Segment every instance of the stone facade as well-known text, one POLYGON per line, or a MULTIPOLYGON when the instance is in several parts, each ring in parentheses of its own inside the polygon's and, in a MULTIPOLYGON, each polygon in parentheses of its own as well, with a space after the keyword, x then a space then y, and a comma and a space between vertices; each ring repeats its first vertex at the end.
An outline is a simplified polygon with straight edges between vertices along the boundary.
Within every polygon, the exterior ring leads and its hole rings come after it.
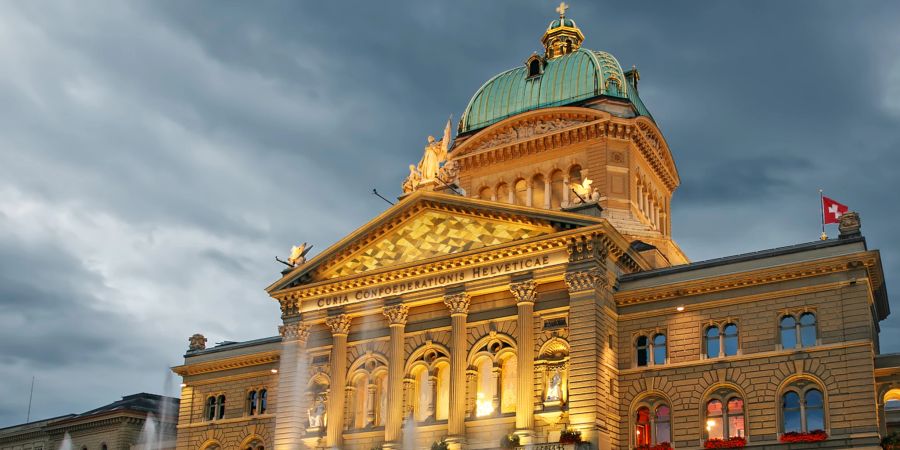
MULTIPOLYGON (((280 336, 207 348, 202 334, 192 336, 184 364, 173 369, 184 378, 177 450, 322 448, 356 450, 379 448, 423 449, 442 442, 449 449, 493 449, 508 445, 549 450, 577 437, 596 449, 702 448, 706 443, 759 448, 876 448, 894 422, 885 412, 885 402, 900 401, 900 358, 879 354, 878 325, 889 313, 879 253, 868 249, 857 225, 841 227, 842 237, 691 264, 671 238, 670 198, 681 181, 664 138, 636 94, 639 76, 634 69, 624 74, 628 84, 603 95, 490 119, 492 125, 458 135, 439 173, 452 179, 413 185, 395 206, 314 257, 290 267, 266 291, 282 308, 280 336), (269 400, 265 412, 253 404, 264 389, 269 400)), ((557 65, 585 50, 553 55, 557 65)), ((605 65, 619 65, 608 54, 597 52, 605 65)))
POLYGON ((145 429, 148 415, 153 417, 155 429, 159 431, 159 437, 153 446, 154 450, 175 449, 175 441, 178 405, 177 399, 151 394, 142 393, 123 397, 118 401, 81 414, 72 414, 0 429, 0 450, 55 450, 60 448, 68 435, 72 450, 149 450, 142 438, 142 433, 145 429))

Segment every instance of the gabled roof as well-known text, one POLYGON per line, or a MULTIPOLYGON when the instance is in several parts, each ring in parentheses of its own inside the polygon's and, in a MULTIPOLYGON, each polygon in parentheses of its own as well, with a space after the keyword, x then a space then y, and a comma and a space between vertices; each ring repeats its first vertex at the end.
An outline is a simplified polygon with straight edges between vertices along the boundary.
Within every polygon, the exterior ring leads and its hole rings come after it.
POLYGON ((309 282, 340 278, 359 274, 372 270, 443 257, 449 255, 554 233, 559 231, 602 223, 604 219, 583 215, 507 204, 427 191, 418 191, 406 197, 383 213, 307 262, 291 271, 266 289, 270 293, 309 282))

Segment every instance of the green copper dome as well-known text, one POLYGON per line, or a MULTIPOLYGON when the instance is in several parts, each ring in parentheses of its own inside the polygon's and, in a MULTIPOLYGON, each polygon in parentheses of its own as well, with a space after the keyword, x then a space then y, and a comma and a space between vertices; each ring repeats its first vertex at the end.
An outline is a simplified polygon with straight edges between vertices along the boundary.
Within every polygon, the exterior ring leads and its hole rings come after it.
POLYGON ((643 115, 648 115, 642 104, 638 107, 637 94, 629 91, 625 76, 618 61, 609 53, 580 48, 570 53, 546 60, 538 59, 542 69, 535 74, 534 68, 538 67, 534 62, 536 56, 530 58, 528 64, 498 74, 482 86, 471 99, 461 119, 459 132, 463 133, 485 127, 511 116, 530 110, 571 104, 601 95, 631 100, 643 115))

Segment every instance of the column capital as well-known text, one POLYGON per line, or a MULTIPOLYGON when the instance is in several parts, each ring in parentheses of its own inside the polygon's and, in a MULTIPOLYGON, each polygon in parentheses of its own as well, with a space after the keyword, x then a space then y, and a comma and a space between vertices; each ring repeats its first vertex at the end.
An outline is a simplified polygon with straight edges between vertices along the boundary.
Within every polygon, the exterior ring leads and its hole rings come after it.
POLYGON ((404 326, 407 322, 409 309, 406 305, 398 304, 397 305, 385 306, 382 313, 388 318, 390 326, 404 326))
POLYGON ((516 298, 517 304, 525 304, 529 303, 533 304, 535 302, 536 292, 536 284, 534 280, 527 280, 522 282, 510 283, 510 290, 516 298))
POLYGON ((345 336, 349 334, 351 319, 348 315, 342 313, 341 315, 330 317, 325 320, 326 325, 331 329, 332 335, 336 336, 339 335, 343 335, 345 336))
POLYGON ((600 268, 593 268, 588 270, 566 273, 564 277, 569 293, 595 289, 607 285, 607 281, 600 268))
POLYGON ((302 322, 294 322, 292 323, 286 323, 278 327, 279 334, 282 336, 283 340, 290 341, 297 341, 304 345, 307 341, 310 333, 310 325, 302 322))
POLYGON ((466 315, 468 312, 470 302, 470 298, 469 294, 465 292, 453 294, 448 294, 444 296, 444 302, 450 311, 451 315, 466 315))
POLYGON ((290 296, 286 296, 278 299, 279 303, 282 313, 281 317, 283 320, 286 319, 297 317, 300 315, 299 300, 290 296))

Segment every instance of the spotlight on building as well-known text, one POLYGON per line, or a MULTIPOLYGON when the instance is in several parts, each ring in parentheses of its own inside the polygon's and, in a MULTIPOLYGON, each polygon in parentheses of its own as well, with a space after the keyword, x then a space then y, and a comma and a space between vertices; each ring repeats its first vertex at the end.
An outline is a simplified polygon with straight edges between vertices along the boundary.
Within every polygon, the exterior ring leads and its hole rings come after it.
POLYGON ((182 383, 181 382, 180 387, 183 388, 187 387, 187 384, 186 383, 182 383))
POLYGON ((271 373, 276 374, 278 373, 278 370, 276 369, 271 369, 271 373))
POLYGON ((676 307, 676 311, 679 312, 683 312, 685 309, 684 305, 679 305, 676 307))

